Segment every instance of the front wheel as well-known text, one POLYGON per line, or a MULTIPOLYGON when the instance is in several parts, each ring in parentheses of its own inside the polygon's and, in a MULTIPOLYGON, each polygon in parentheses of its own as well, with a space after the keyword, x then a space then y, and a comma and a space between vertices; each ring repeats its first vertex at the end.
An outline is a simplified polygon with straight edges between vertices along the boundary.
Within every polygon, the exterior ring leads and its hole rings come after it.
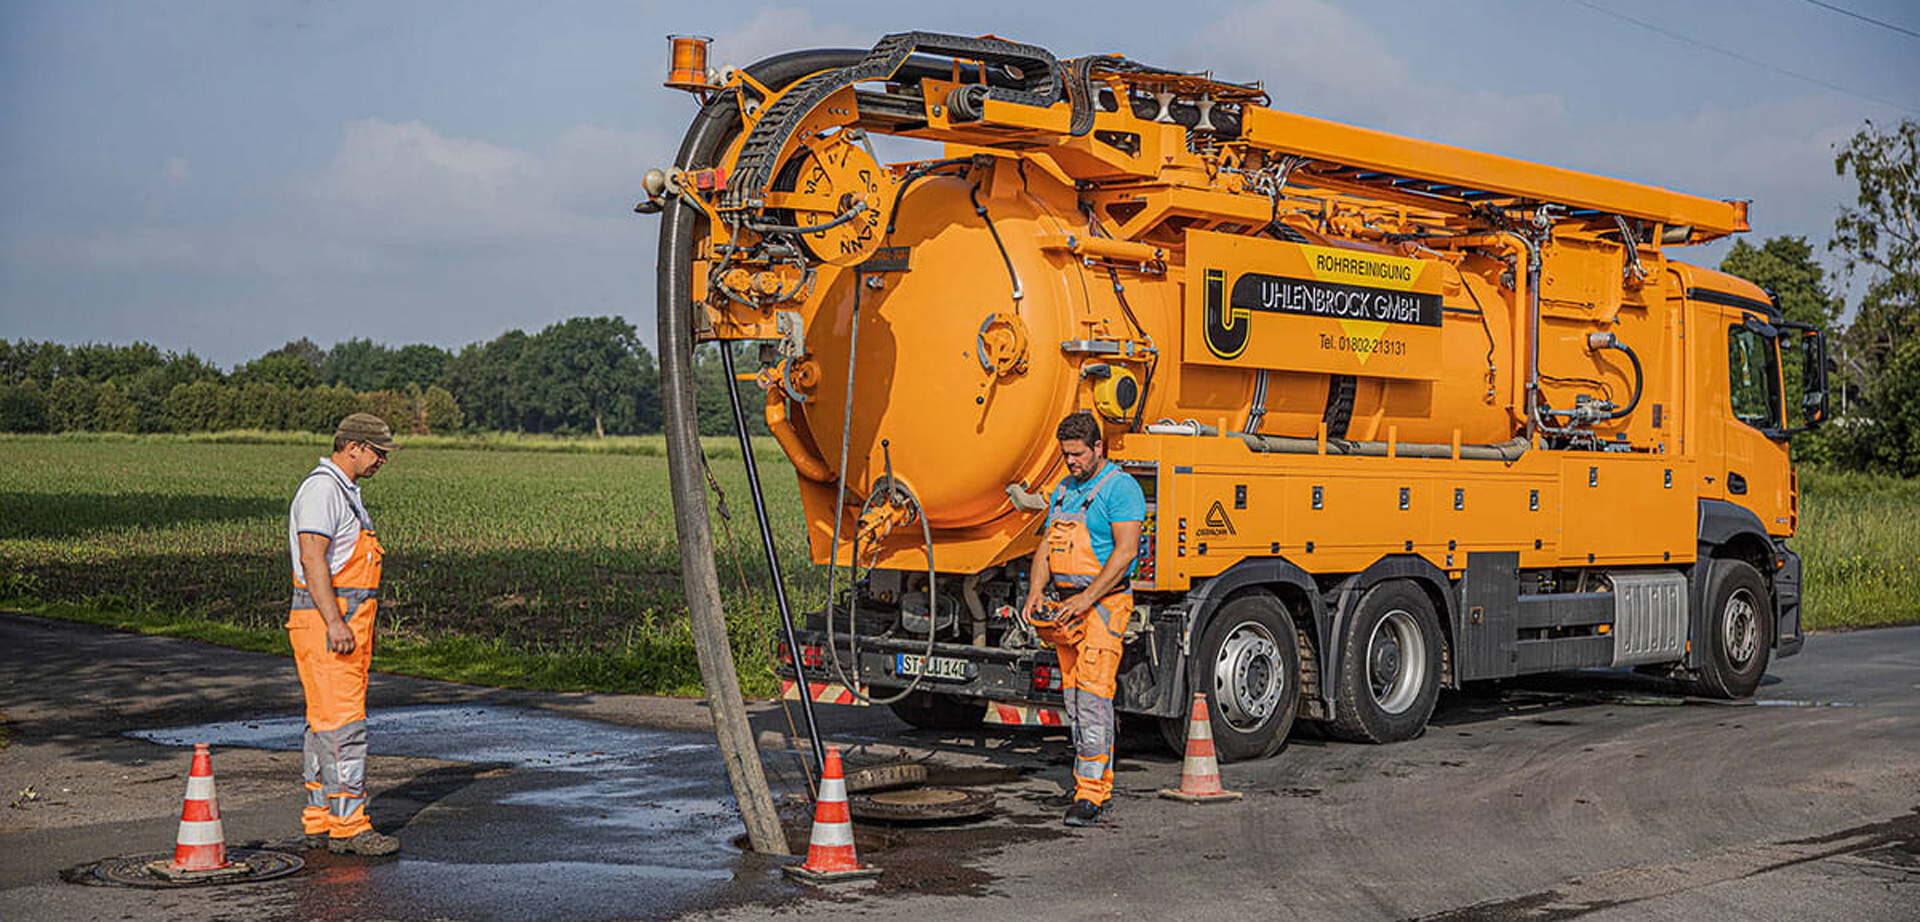
POLYGON ((1390 580, 1375 585, 1361 597, 1343 630, 1334 719, 1326 725, 1331 735, 1347 741, 1383 743, 1412 739, 1422 733, 1438 699, 1443 640, 1432 602, 1421 588, 1406 580, 1390 580))
MULTIPOLYGON (((1203 633, 1191 687, 1208 693, 1210 726, 1217 756, 1224 762, 1263 758, 1277 752, 1285 743, 1298 710, 1300 665, 1295 627, 1284 605, 1272 595, 1257 593, 1232 598, 1217 611, 1203 633)), ((1185 718, 1166 718, 1161 721, 1162 737, 1176 753, 1183 753, 1188 730, 1185 718)))
POLYGON ((1705 660, 1688 685, 1702 696, 1721 698, 1747 697, 1754 692, 1765 673, 1771 647, 1771 627, 1774 621, 1771 595, 1758 570, 1743 560, 1716 559, 1702 562, 1712 566, 1708 591, 1708 618, 1705 628, 1705 660))

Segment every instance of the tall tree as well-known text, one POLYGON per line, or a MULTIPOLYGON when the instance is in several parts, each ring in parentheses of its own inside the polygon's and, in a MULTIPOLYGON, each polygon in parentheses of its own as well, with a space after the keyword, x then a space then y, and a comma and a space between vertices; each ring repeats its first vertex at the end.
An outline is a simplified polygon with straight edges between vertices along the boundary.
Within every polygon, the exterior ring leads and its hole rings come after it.
POLYGON ((435 385, 441 381, 445 367, 451 357, 447 350, 424 344, 409 344, 392 353, 381 386, 385 389, 401 390, 411 385, 423 388, 435 385))
POLYGON ((247 385, 260 383, 289 388, 304 388, 318 384, 318 379, 312 367, 301 357, 276 350, 268 353, 253 361, 236 368, 229 379, 235 385, 247 385))
POLYGON ((504 431, 525 431, 528 427, 517 382, 516 367, 530 340, 522 330, 511 330, 489 343, 471 343, 449 362, 443 376, 443 386, 452 394, 472 425, 482 428, 504 431))
POLYGON ((393 352, 389 347, 365 338, 353 338, 336 343, 327 353, 325 382, 339 384, 358 391, 372 390, 381 386, 386 379, 393 352))
POLYGON ((1843 176, 1851 174, 1858 186, 1854 203, 1842 206, 1829 246, 1841 254, 1847 271, 1867 275, 1867 286, 1850 333, 1850 343, 1860 354, 1853 356, 1870 368, 1878 368, 1894 348, 1920 327, 1915 305, 1920 302, 1920 123, 1904 119, 1896 128, 1884 132, 1870 122, 1848 142, 1835 159, 1836 172, 1843 176))
POLYGON ((1920 123, 1905 120, 1886 132, 1870 122, 1843 147, 1835 159, 1836 173, 1853 177, 1858 188, 1853 204, 1842 206, 1829 247, 1842 254, 1847 271, 1866 275, 1866 290, 1841 344, 1843 371, 1867 393, 1852 459, 1867 466, 1909 475, 1920 472, 1920 416, 1908 402, 1920 396, 1920 348, 1914 348, 1915 333, 1920 333, 1920 123))
POLYGON ((1843 300, 1830 292, 1826 286, 1825 270, 1813 257, 1813 248, 1804 237, 1780 236, 1767 239, 1758 248, 1740 240, 1736 241, 1721 262, 1720 270, 1749 280, 1776 296, 1787 319, 1827 329, 1834 327, 1843 306, 1843 300))
POLYGON ((637 422, 637 405, 643 385, 643 368, 639 357, 642 350, 635 327, 618 317, 573 318, 550 326, 533 338, 517 366, 518 378, 530 405, 540 413, 548 428, 590 431, 603 436, 610 430, 632 432, 637 422))

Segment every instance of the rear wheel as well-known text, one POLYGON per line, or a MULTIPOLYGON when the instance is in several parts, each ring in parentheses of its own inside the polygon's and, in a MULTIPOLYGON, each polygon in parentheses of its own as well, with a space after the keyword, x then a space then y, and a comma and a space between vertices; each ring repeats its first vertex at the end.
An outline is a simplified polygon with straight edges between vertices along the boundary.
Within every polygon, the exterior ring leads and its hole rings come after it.
MULTIPOLYGON (((1297 714, 1300 667, 1295 627, 1284 605, 1270 594, 1258 593, 1232 598, 1217 611, 1203 633, 1191 688, 1208 693, 1210 727, 1219 760, 1236 761, 1267 757, 1282 748, 1297 714)), ((1161 719, 1162 737, 1176 753, 1183 753, 1188 732, 1187 717, 1161 719)))
POLYGON ((1336 738, 1359 742, 1392 742, 1414 738, 1422 733, 1437 701, 1443 640, 1431 601, 1417 585, 1405 580, 1389 580, 1373 586, 1361 599, 1343 630, 1334 719, 1327 724, 1327 731, 1336 738))
POLYGON ((983 726, 987 706, 983 700, 920 692, 916 692, 888 705, 890 709, 903 721, 919 729, 932 730, 968 730, 983 726))
POLYGON ((1717 559, 1706 562, 1712 566, 1707 596, 1709 616, 1705 626, 1706 637, 1698 639, 1706 646, 1704 661, 1688 684, 1697 694, 1719 698, 1737 698, 1752 695, 1765 673, 1771 646, 1771 627, 1774 622, 1771 594, 1758 570, 1741 559, 1717 559))

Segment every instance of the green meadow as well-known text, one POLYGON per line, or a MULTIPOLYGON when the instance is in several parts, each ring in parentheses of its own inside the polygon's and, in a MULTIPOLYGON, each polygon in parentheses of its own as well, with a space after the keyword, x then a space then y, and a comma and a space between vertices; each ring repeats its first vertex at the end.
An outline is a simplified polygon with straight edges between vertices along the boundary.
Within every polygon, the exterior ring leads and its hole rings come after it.
MULTIPOLYGON (((388 551, 376 669, 504 686, 699 695, 700 681, 682 596, 663 442, 657 437, 593 440, 497 436, 413 440, 363 489, 388 551)), ((283 620, 290 581, 285 513, 292 492, 327 446, 309 435, 229 433, 207 436, 0 436, 0 607, 266 651, 286 651, 283 620)), ((1806 624, 1815 629, 1920 622, 1920 481, 1803 471, 1801 531, 1794 544, 1806 558, 1806 624)), ((743 682, 750 696, 774 691, 768 642, 778 624, 736 441, 708 439, 709 466, 732 518, 714 517, 718 568, 743 682)), ((825 572, 807 563, 793 474, 769 440, 758 446, 776 534, 796 609, 824 602, 825 572)))

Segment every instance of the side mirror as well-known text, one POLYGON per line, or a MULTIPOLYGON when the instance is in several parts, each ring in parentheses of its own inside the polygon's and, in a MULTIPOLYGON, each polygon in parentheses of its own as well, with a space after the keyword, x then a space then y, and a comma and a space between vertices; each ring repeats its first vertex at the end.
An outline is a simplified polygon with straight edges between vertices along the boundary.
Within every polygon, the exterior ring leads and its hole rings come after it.
POLYGON ((1797 343, 1803 354, 1801 410, 1803 421, 1801 425, 1788 427, 1783 434, 1790 435, 1810 430, 1827 420, 1829 413, 1829 371, 1835 365, 1828 355, 1824 332, 1812 326, 1791 321, 1783 321, 1778 325, 1782 335, 1782 347, 1797 343))

